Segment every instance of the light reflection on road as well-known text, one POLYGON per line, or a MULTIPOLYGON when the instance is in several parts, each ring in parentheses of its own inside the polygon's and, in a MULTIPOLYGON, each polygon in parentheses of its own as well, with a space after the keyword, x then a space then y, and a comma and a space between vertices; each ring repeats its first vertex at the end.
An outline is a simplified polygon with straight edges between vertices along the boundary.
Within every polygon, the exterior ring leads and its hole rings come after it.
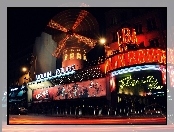
POLYGON ((48 123, 52 124, 56 122, 61 125, 12 125, 7 125, 4 121, 2 125, 3 129, 2 128, 3 132, 20 132, 18 131, 25 132, 52 132, 58 132, 56 131, 65 132, 117 132, 115 131, 124 132, 132 132, 149 132, 147 131, 156 132, 162 132, 167 131, 167 132, 174 129, 174 125, 146 125, 142 126, 138 125, 131 125, 131 122, 137 123, 138 121, 141 125, 142 124, 141 122, 149 123, 159 122, 157 123, 162 122, 165 124, 164 122, 164 118, 150 119, 88 119, 80 118, 82 119, 68 118, 53 117, 37 116, 30 116, 26 115, 28 116, 11 116, 10 122, 23 124, 25 123, 30 124, 43 124, 48 123), (76 124, 85 124, 85 122, 90 123, 90 124, 98 122, 98 124, 115 124, 115 123, 119 124, 119 122, 125 123, 129 121, 128 125, 62 125, 65 124, 72 124, 73 121, 76 124))

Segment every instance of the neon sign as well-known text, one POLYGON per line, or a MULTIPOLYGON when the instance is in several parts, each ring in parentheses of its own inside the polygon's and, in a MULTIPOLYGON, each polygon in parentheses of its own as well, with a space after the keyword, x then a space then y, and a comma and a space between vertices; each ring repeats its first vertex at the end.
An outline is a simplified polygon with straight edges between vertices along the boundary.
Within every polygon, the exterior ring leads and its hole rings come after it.
POLYGON ((119 54, 112 57, 108 58, 104 64, 100 65, 101 68, 105 70, 105 72, 108 72, 116 69, 119 68, 127 66, 136 65, 146 63, 155 63, 166 64, 166 51, 159 49, 152 48, 150 49, 142 49, 134 51, 131 51, 124 53, 119 54))
POLYGON ((52 71, 42 74, 36 75, 36 80, 42 81, 40 80, 50 79, 58 77, 67 75, 72 74, 75 72, 75 65, 71 65, 73 66, 69 66, 64 68, 56 69, 55 74, 54 72, 54 76, 51 72, 52 71))
POLYGON ((118 43, 119 45, 123 44, 130 43, 136 44, 137 40, 135 29, 123 28, 121 30, 117 32, 118 39, 118 43))
POLYGON ((138 66, 127 68, 126 68, 119 70, 113 71, 111 74, 112 77, 117 75, 121 75, 121 74, 133 72, 137 71, 148 70, 160 70, 160 66, 158 65, 145 65, 143 66, 138 66))
POLYGON ((11 91, 15 91, 19 89, 17 88, 13 88, 15 89, 11 89, 11 91))
POLYGON ((157 79, 153 76, 147 76, 146 78, 142 79, 136 79, 136 80, 132 78, 131 74, 130 76, 126 77, 123 79, 119 81, 120 85, 121 90, 122 89, 126 87, 130 87, 128 88, 132 87, 139 86, 140 90, 141 88, 141 84, 147 84, 148 82, 148 89, 161 89, 164 87, 158 84, 159 83, 157 79))

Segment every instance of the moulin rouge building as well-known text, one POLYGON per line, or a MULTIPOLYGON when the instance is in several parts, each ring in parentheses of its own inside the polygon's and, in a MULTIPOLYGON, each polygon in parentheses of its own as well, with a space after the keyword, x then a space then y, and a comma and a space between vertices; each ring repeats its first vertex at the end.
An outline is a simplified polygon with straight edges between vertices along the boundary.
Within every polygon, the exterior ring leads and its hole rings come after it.
MULTIPOLYGON (((165 113, 166 101, 166 55, 167 51, 166 44, 166 27, 164 18, 161 17, 160 11, 163 13, 163 10, 144 10, 135 9, 123 10, 117 9, 109 11, 105 14, 106 18, 106 36, 107 42, 104 46, 105 50, 105 56, 100 56, 97 60, 89 61, 87 55, 94 47, 98 43, 94 37, 98 29, 96 19, 88 12, 83 10, 79 11, 75 10, 74 13, 79 13, 78 17, 71 17, 74 21, 73 23, 69 22, 68 26, 64 27, 64 22, 61 18, 62 14, 68 14, 73 12, 71 11, 64 11, 56 16, 48 22, 46 33, 44 33, 37 39, 34 50, 34 56, 32 61, 31 76, 36 77, 34 81, 27 83, 28 91, 28 99, 29 105, 35 106, 42 105, 48 106, 59 114, 78 114, 97 115, 99 114, 112 115, 138 113, 146 113, 145 107, 155 103, 161 106, 163 113, 165 113), (93 35, 86 33, 79 33, 85 24, 90 18, 92 21, 92 25, 89 21, 85 28, 93 31, 93 35), (62 68, 56 69, 56 58, 62 58, 62 68), (61 31, 63 35, 61 36, 57 31, 57 30, 61 31), (149 16, 149 12, 152 14, 149 16)), ((170 54, 174 54, 172 50, 169 50, 170 54)), ((173 81, 171 80, 171 87, 173 87, 173 81)), ((169 74, 170 78, 173 74, 169 74)), ((171 57, 171 63, 173 58, 171 57)))

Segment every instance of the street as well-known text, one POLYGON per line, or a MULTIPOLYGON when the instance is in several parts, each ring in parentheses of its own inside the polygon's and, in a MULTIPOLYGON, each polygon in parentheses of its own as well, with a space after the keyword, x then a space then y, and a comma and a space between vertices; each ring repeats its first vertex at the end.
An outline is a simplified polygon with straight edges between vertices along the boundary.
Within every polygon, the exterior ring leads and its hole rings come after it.
POLYGON ((159 125, 161 124, 165 124, 165 118, 160 118, 152 119, 150 118, 142 119, 94 119, 80 118, 76 119, 71 117, 51 117, 40 115, 39 116, 33 115, 11 115, 10 118, 9 123, 12 124, 21 124, 19 125, 7 125, 6 122, 2 122, 2 131, 5 132, 33 132, 58 132, 56 131, 63 132, 129 132, 150 132, 148 131, 155 132, 164 132, 164 131, 168 132, 173 131, 174 127, 173 123, 169 120, 168 119, 169 124, 167 125, 159 125), (62 125, 65 124, 93 124, 91 123, 98 124, 107 124, 105 125, 62 125), (134 125, 130 123, 144 124, 142 123, 150 124, 148 123, 155 124, 160 124, 158 125, 134 125), (106 125, 108 124, 131 124, 129 125, 106 125), (59 125, 51 125, 53 126, 47 125, 38 125, 41 124, 61 124, 59 125), (23 125, 25 124, 31 124, 29 125, 23 125), (33 124, 39 124, 37 125, 31 125, 33 124))
POLYGON ((138 124, 166 124, 166 119, 165 117, 161 117, 155 118, 150 117, 142 118, 144 117, 132 118, 97 118, 86 118, 78 117, 80 118, 70 117, 55 117, 39 115, 10 115, 9 118, 9 124, 60 124, 58 125, 68 124, 79 125, 77 124, 83 125, 88 124, 102 124, 106 125, 111 124, 129 124, 133 125, 138 124))

